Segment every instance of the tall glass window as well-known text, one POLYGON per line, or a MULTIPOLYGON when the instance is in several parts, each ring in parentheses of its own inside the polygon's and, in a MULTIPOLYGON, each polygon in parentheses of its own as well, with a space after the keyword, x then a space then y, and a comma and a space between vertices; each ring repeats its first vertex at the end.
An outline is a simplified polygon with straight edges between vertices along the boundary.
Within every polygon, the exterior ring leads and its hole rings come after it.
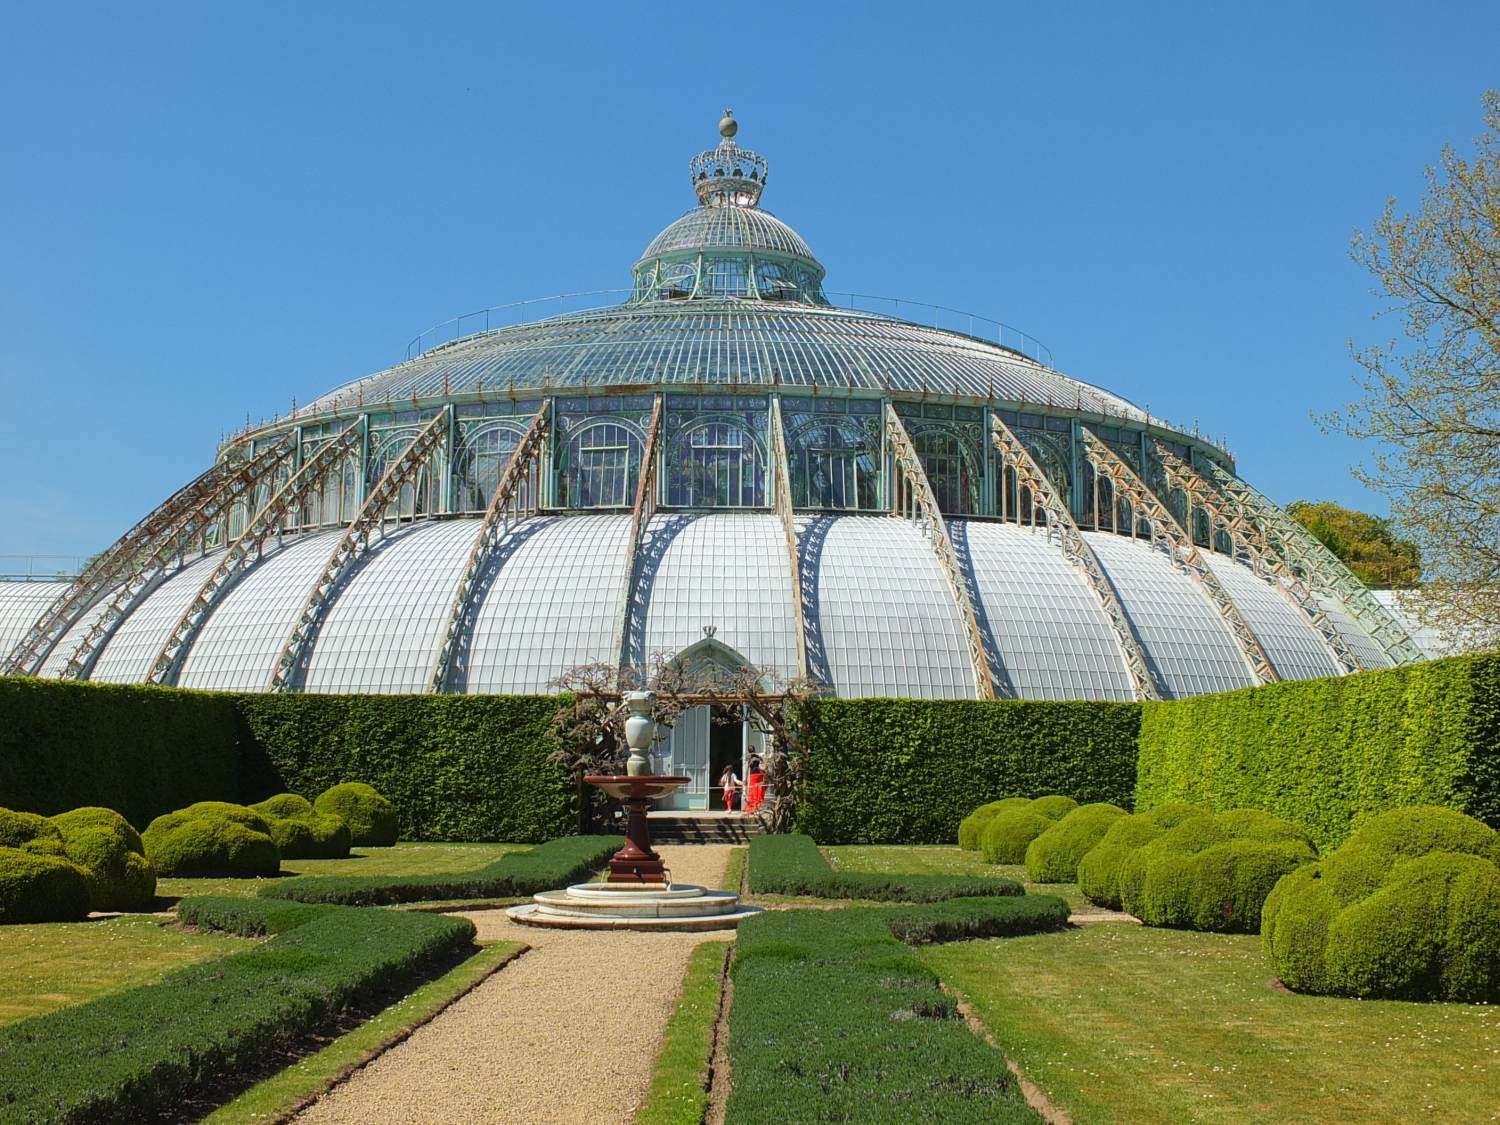
POLYGON ((747 259, 740 257, 707 258, 704 263, 703 292, 715 296, 747 296, 749 288, 749 279, 747 259))
POLYGON ((669 464, 668 504, 684 507, 757 507, 765 504, 765 455, 755 435, 745 426, 735 421, 703 421, 679 433, 674 439, 669 464))
POLYGON ((875 509, 879 501, 879 439, 857 419, 824 418, 798 429, 790 440, 790 451, 793 503, 798 507, 844 510, 875 509))
POLYGON ((946 430, 927 430, 911 436, 940 510, 946 514, 971 514, 977 511, 978 478, 972 450, 967 449, 959 436, 946 430))
POLYGON ((458 507, 464 511, 483 511, 488 508, 505 468, 518 444, 522 430, 509 426, 491 426, 469 434, 464 439, 458 462, 458 507))
POLYGON ((599 422, 587 426, 572 437, 568 444, 560 478, 564 506, 578 508, 609 507, 628 507, 632 505, 640 470, 643 445, 639 436, 628 427, 615 422, 599 422))

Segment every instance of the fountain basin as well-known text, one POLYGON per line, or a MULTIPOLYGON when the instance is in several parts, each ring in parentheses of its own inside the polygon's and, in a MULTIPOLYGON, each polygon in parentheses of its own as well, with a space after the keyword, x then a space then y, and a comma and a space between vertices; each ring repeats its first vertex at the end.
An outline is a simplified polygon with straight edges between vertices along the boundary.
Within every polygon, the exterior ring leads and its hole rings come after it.
POLYGON ((536 894, 530 903, 508 909, 507 916, 519 923, 537 926, 584 929, 705 930, 732 928, 740 921, 761 911, 741 905, 737 894, 687 884, 663 885, 588 883, 536 894))
POLYGON ((644 775, 631 776, 623 775, 589 775, 584 778, 585 782, 600 789, 618 800, 655 800, 668 795, 691 781, 690 777, 674 775, 670 776, 644 775))

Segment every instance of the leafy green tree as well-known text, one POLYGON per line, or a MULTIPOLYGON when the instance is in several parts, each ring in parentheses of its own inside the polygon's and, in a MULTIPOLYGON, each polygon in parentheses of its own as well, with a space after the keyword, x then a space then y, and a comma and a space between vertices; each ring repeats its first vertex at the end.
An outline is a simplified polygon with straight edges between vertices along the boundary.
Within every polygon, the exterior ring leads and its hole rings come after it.
POLYGON ((1388 520, 1344 507, 1329 501, 1318 502, 1299 500, 1288 505, 1286 510, 1315 536, 1366 585, 1376 588, 1409 588, 1417 585, 1421 576, 1421 553, 1415 543, 1397 537, 1391 530, 1388 520))
POLYGON ((1393 198, 1370 230, 1355 236, 1351 253, 1371 273, 1389 304, 1383 315, 1396 315, 1406 339, 1362 347, 1351 345, 1362 369, 1362 397, 1328 419, 1330 426, 1376 444, 1374 461, 1355 469, 1358 478, 1391 499, 1391 529, 1419 547, 1427 581, 1417 609, 1429 625, 1489 645, 1500 639, 1500 93, 1491 91, 1484 96, 1484 126, 1470 158, 1445 145, 1436 167, 1428 167, 1426 192, 1413 213, 1400 212, 1393 198))

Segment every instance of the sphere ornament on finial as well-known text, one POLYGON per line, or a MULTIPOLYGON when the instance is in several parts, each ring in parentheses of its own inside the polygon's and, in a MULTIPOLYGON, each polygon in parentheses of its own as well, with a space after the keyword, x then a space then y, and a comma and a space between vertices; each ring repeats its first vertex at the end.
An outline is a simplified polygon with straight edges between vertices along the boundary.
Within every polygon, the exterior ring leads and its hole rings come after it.
POLYGON ((766 181, 767 163, 763 157, 750 150, 740 148, 733 139, 740 128, 731 109, 726 108, 719 124, 719 132, 723 138, 716 148, 698 154, 690 164, 690 173, 702 206, 726 206, 755 207, 758 203, 766 181))

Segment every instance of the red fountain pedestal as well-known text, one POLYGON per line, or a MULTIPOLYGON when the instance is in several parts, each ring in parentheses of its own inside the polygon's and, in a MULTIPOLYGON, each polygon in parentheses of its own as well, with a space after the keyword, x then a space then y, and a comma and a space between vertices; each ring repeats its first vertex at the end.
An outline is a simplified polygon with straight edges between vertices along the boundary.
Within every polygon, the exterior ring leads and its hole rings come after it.
POLYGON ((620 800, 626 811, 626 843, 609 861, 608 883, 666 885, 667 879, 663 862, 651 845, 647 812, 650 803, 689 783, 691 779, 685 776, 628 775, 589 775, 583 780, 620 800))

